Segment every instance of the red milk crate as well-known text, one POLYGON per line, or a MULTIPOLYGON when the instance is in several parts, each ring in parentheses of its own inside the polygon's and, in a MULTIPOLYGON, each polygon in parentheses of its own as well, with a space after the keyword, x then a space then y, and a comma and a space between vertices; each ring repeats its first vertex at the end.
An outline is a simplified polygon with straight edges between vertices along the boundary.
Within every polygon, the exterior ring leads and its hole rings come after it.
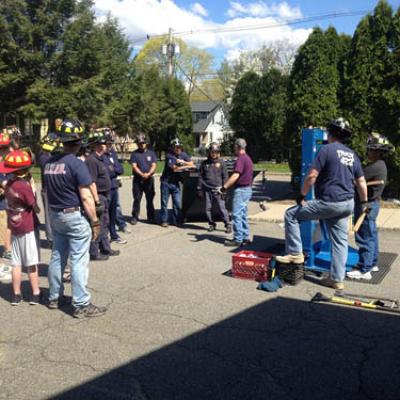
POLYGON ((232 277, 242 279, 254 280, 259 282, 266 281, 269 277, 268 270, 269 272, 269 265, 273 255, 269 253, 258 252, 254 251, 242 251, 232 256, 232 277))

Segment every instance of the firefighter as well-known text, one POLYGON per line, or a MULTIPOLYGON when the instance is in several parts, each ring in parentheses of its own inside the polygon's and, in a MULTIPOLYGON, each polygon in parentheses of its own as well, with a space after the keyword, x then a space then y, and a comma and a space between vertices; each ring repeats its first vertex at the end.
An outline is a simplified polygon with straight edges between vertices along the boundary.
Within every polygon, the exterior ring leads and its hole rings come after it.
POLYGON ((197 188, 199 197, 205 199, 205 210, 207 219, 209 226, 208 231, 211 232, 216 229, 216 224, 213 218, 213 204, 216 204, 225 225, 225 232, 229 234, 233 231, 232 230, 228 212, 225 205, 225 200, 218 190, 225 182, 228 178, 228 174, 226 164, 224 160, 220 158, 220 144, 213 142, 209 147, 208 158, 202 162, 199 172, 199 178, 197 188))
POLYGON ((49 283, 49 309, 56 309, 66 303, 63 294, 62 274, 69 257, 72 277, 71 282, 73 313, 74 318, 94 317, 103 315, 107 309, 103 307, 98 307, 91 303, 91 298, 87 288, 88 278, 89 250, 91 241, 98 237, 100 229, 100 222, 97 216, 94 200, 90 189, 92 179, 86 165, 76 155, 80 148, 81 136, 83 129, 79 121, 66 119, 57 124, 57 129, 60 133, 60 140, 63 144, 63 153, 55 155, 45 164, 44 177, 47 190, 53 237, 53 246, 48 275, 49 283))
POLYGON ((170 144, 170 148, 166 157, 165 166, 161 178, 161 210, 160 214, 161 224, 162 227, 168 227, 168 205, 169 197, 172 196, 174 221, 177 226, 183 226, 183 220, 181 204, 181 190, 180 183, 182 179, 181 172, 189 168, 193 168, 194 164, 188 154, 183 151, 183 146, 178 138, 172 140, 170 144))
POLYGON ((367 188, 361 164, 356 154, 344 144, 352 136, 352 131, 348 122, 342 118, 338 118, 330 123, 327 128, 328 132, 328 144, 322 146, 305 179, 301 191, 296 200, 297 205, 288 209, 285 214, 285 234, 287 255, 275 257, 277 262, 285 264, 304 264, 304 259, 300 227, 301 221, 316 220, 325 220, 331 241, 331 259, 330 278, 322 281, 323 285, 339 290, 344 290, 343 282, 346 275, 346 264, 348 253, 348 219, 354 208, 354 181, 357 188, 363 210, 368 208, 367 199, 367 188), (315 185, 315 200, 305 202, 305 197, 315 185))
MULTIPOLYGON (((348 277, 354 279, 371 280, 372 276, 371 272, 378 272, 379 240, 376 222, 380 208, 380 200, 387 181, 387 168, 383 157, 389 152, 393 151, 394 147, 390 143, 386 137, 377 133, 372 133, 367 142, 367 149, 368 163, 364 168, 364 172, 368 190, 368 199, 369 211, 355 237, 358 247, 359 259, 358 268, 347 273, 348 277)), ((357 220, 362 212, 362 206, 358 197, 356 197, 355 212, 355 220, 357 220)))
POLYGON ((89 135, 89 143, 92 148, 92 152, 85 162, 92 178, 92 184, 91 188, 95 201, 97 213, 101 223, 101 228, 99 236, 96 241, 92 241, 90 248, 90 254, 91 260, 98 261, 106 260, 111 256, 117 256, 121 253, 117 250, 112 250, 110 246, 109 233, 109 202, 111 186, 111 180, 109 171, 105 159, 107 137, 101 132, 95 132, 89 135))
POLYGON ((132 208, 132 217, 130 221, 131 225, 136 225, 138 221, 140 212, 140 205, 143 195, 145 193, 147 209, 147 220, 150 224, 155 222, 155 212, 153 203, 155 195, 154 180, 153 176, 156 170, 157 158, 154 152, 148 148, 148 143, 145 134, 139 134, 136 138, 138 149, 131 154, 130 162, 132 167, 133 179, 133 186, 132 188, 134 201, 132 208))

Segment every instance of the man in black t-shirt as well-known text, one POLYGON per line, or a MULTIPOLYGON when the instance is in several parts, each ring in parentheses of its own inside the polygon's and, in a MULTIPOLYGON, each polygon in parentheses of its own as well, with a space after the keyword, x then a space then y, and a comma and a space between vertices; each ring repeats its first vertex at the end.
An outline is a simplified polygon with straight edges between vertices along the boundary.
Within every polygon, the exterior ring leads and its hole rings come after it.
POLYGON ((85 161, 93 182, 91 188, 95 201, 97 214, 100 220, 100 224, 101 228, 99 236, 96 240, 91 242, 90 249, 90 260, 97 261, 107 260, 111 256, 117 256, 121 253, 117 250, 112 250, 110 246, 109 234, 109 199, 111 187, 111 180, 109 171, 105 159, 106 146, 107 138, 103 133, 95 132, 89 135, 89 144, 93 147, 93 151, 85 161))
MULTIPOLYGON (((354 279, 371 280, 372 276, 371 272, 375 272, 379 271, 378 263, 379 245, 378 232, 376 222, 379 213, 380 205, 380 201, 387 179, 387 168, 385 162, 382 158, 385 153, 393 150, 393 146, 389 142, 387 138, 377 133, 372 133, 367 143, 368 157, 369 162, 364 169, 364 173, 367 184, 368 194, 369 212, 365 218, 363 223, 355 236, 356 241, 359 247, 359 261, 357 270, 346 273, 348 277, 354 279)), ((355 214, 355 219, 358 219, 362 212, 360 202, 356 197, 355 214)))

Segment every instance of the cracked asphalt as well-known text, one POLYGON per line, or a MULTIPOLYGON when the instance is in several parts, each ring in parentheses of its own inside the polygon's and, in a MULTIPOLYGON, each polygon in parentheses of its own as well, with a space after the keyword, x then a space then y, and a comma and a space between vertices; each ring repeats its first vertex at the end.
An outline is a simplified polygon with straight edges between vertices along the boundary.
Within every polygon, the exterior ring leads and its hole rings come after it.
MULTIPOLYGON (((222 230, 209 234, 204 224, 188 224, 185 229, 159 227, 140 223, 126 237, 130 243, 119 247, 122 255, 101 263, 91 263, 89 284, 94 303, 109 306, 105 317, 88 320, 76 320, 71 317, 68 307, 61 310, 49 310, 43 305, 33 307, 26 303, 14 308, 9 305, 11 286, 0 283, 0 400, 71 399, 117 399, 126 400, 213 399, 268 400, 305 399, 400 400, 400 316, 339 306, 311 304, 310 299, 318 290, 328 295, 332 292, 306 280, 294 287, 285 287, 275 294, 257 291, 255 282, 232 279, 222 274, 230 269, 232 253, 222 245, 225 236, 222 230)), ((381 285, 346 284, 349 292, 392 298, 399 298, 399 259, 381 285)), ((283 229, 277 224, 256 223, 250 226, 255 239, 251 249, 262 250, 283 237, 283 229)), ((398 232, 381 232, 382 251, 397 252, 400 236, 398 232)), ((122 190, 123 210, 129 214, 130 186, 127 181, 122 190)), ((41 286, 45 292, 47 287, 46 268, 50 252, 44 249, 41 286)), ((23 292, 28 296, 29 288, 26 282, 23 292)), ((254 202, 250 208, 255 212, 258 206, 254 202)))

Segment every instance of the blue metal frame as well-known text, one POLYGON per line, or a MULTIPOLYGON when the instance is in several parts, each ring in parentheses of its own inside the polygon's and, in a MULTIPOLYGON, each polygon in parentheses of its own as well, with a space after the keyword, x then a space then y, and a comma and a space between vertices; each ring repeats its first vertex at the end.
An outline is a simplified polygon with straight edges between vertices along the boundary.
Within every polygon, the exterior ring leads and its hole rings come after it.
MULTIPOLYGON (((301 223, 301 233, 303 245, 303 249, 307 256, 305 267, 308 270, 319 272, 330 272, 331 258, 330 249, 331 245, 327 228, 324 221, 306 221, 301 223), (315 241, 320 227, 320 234, 321 240, 315 241)), ((301 184, 303 184, 305 178, 318 152, 323 145, 327 143, 327 132, 319 128, 302 129, 302 154, 301 177, 301 184)), ((357 250, 349 246, 349 252, 345 270, 350 271, 357 264, 359 259, 357 250)), ((306 200, 311 200, 315 199, 314 188, 306 195, 306 200)))

